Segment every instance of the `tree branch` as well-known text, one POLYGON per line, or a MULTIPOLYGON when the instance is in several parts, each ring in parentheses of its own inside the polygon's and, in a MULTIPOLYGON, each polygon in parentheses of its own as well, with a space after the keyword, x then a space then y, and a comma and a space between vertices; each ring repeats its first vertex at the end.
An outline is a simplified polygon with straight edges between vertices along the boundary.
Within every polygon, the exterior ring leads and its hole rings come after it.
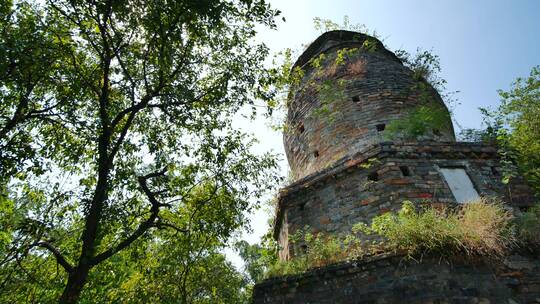
POLYGON ((151 212, 150 216, 138 226, 138 228, 128 237, 119 243, 114 247, 112 247, 94 257, 91 262, 91 265, 96 265, 132 244, 136 240, 151 228, 164 224, 162 223, 158 224, 158 215, 161 207, 166 206, 165 204, 161 204, 157 199, 154 192, 151 191, 148 185, 148 180, 156 177, 163 176, 167 170, 165 167, 164 169, 138 178, 139 185, 142 191, 147 197, 151 204, 150 212, 151 212))
POLYGON ((156 221, 155 227, 159 229, 164 229, 169 228, 175 230, 176 232, 187 233, 188 231, 187 229, 183 229, 176 226, 172 224, 160 221, 158 221, 157 223, 156 221))
POLYGON ((58 264, 60 264, 68 273, 72 272, 74 267, 67 261, 58 249, 48 242, 44 241, 40 241, 30 245, 30 248, 35 247, 41 247, 46 249, 51 252, 54 256, 58 264))
POLYGON ((26 92, 20 97, 15 111, 13 115, 7 122, 0 130, 0 138, 4 138, 9 132, 17 127, 26 117, 24 112, 28 110, 30 100, 30 96, 36 84, 31 84, 27 89, 26 87, 26 92))

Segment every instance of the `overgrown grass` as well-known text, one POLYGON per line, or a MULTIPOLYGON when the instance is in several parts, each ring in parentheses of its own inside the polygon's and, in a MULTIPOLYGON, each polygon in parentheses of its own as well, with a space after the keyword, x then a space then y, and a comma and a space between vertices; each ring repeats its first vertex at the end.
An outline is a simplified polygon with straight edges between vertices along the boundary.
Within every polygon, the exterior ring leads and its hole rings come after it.
POLYGON ((290 260, 286 261, 279 261, 267 270, 266 277, 297 274, 307 271, 309 269, 319 267, 349 259, 353 257, 358 257, 362 254, 363 250, 360 245, 359 240, 353 235, 341 236, 337 236, 320 233, 315 235, 305 230, 292 236, 293 243, 302 243, 306 251, 299 254, 290 260))
POLYGON ((268 269, 267 277, 301 273, 313 268, 381 253, 400 253, 412 258, 427 254, 436 254, 445 256, 458 255, 470 255, 496 257, 502 257, 514 247, 530 244, 540 244, 540 207, 535 208, 515 218, 499 201, 482 198, 454 209, 430 206, 418 208, 410 201, 405 201, 398 212, 389 212, 374 218, 370 224, 360 223, 354 225, 350 235, 311 234, 305 229, 292 237, 292 243, 302 244, 305 252, 298 254, 289 261, 279 262, 268 269))
POLYGON ((437 253, 445 255, 459 253, 501 256, 516 243, 511 223, 512 215, 498 202, 490 202, 484 199, 465 204, 462 208, 454 209, 427 207, 417 211, 412 202, 406 200, 398 213, 387 213, 374 218, 370 226, 363 224, 355 224, 355 230, 368 234, 377 234, 383 237, 382 245, 386 250, 406 253, 409 257, 426 253, 437 253))

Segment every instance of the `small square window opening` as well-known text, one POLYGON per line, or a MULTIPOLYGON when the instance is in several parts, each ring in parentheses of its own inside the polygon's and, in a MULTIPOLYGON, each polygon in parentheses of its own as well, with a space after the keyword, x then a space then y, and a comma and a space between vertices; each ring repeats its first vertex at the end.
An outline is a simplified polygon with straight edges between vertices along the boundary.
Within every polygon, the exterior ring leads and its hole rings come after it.
POLYGON ((368 180, 373 181, 378 181, 379 179, 378 173, 375 171, 376 172, 371 172, 368 176, 368 180))
POLYGON ((399 168, 403 176, 410 176, 410 171, 408 167, 406 166, 400 166, 399 168))

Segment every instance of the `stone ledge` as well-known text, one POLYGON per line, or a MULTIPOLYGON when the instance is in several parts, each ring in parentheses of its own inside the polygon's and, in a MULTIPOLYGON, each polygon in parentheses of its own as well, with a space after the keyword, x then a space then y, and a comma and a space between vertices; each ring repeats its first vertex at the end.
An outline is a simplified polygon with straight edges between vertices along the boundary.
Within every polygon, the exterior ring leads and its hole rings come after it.
POLYGON ((345 261, 327 265, 326 266, 314 268, 307 271, 305 273, 290 275, 274 277, 267 279, 257 284, 258 287, 262 288, 277 284, 292 284, 300 280, 303 280, 310 277, 325 276, 332 274, 343 275, 346 273, 351 273, 356 271, 365 270, 368 265, 371 268, 376 268, 376 262, 392 260, 397 258, 402 259, 403 255, 391 253, 387 253, 360 259, 357 259, 353 261, 345 261))
POLYGON ((514 253, 503 260, 495 260, 484 257, 450 257, 443 261, 437 256, 426 256, 420 261, 405 260, 402 255, 391 254, 375 256, 365 259, 335 264, 311 270, 302 274, 268 279, 254 286, 253 302, 269 304, 280 303, 421 303, 540 303, 540 260, 537 255, 531 254, 514 253))

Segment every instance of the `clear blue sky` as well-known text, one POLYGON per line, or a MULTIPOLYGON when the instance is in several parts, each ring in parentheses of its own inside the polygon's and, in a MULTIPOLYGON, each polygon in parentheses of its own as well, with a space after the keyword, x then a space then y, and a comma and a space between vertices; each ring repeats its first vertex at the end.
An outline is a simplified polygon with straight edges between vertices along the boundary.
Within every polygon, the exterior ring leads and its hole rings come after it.
MULTIPOLYGON (((389 49, 404 49, 410 52, 419 47, 423 49, 431 49, 440 56, 442 68, 442 77, 448 81, 447 87, 451 91, 459 90, 458 98, 461 103, 454 111, 456 122, 465 127, 480 127, 481 117, 477 107, 496 106, 499 102, 497 89, 506 90, 517 76, 527 76, 532 66, 540 64, 540 0, 519 1, 519 0, 497 1, 450 0, 446 1, 426 0, 407 1, 393 0, 270 0, 271 4, 282 11, 287 22, 280 22, 277 31, 261 30, 259 38, 276 52, 289 47, 293 48, 313 41, 320 33, 313 28, 313 18, 320 17, 341 23, 345 14, 349 16, 351 23, 361 23, 380 34, 389 49)), ((242 125, 247 131, 253 131, 262 144, 258 147, 259 151, 273 150, 279 153, 283 153, 281 134, 269 130, 261 120, 254 123, 242 125)), ((252 216, 253 233, 244 236, 250 242, 255 242, 267 229, 268 213, 258 212, 252 216)), ((287 165, 283 158, 281 171, 286 175, 287 165)))

